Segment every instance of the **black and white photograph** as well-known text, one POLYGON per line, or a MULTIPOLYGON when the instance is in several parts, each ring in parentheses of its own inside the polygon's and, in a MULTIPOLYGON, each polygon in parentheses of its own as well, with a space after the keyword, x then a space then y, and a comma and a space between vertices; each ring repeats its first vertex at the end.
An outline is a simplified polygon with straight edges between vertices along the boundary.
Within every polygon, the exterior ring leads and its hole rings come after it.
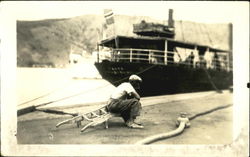
POLYGON ((232 156, 249 156, 249 135, 249 90, 246 85, 249 81, 249 2, 227 2, 189 1, 185 2, 163 1, 43 1, 22 1, 20 2, 2 2, 1 7, 1 96, 1 155, 6 156, 93 156, 232 156))

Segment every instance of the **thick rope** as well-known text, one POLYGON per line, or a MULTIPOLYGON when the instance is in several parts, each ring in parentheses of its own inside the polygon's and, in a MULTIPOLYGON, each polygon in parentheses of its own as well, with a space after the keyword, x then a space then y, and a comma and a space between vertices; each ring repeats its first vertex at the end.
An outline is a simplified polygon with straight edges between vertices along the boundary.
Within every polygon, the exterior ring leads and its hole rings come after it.
POLYGON ((212 109, 199 113, 193 115, 186 118, 186 113, 181 113, 181 118, 180 116, 177 120, 177 124, 179 125, 177 129, 166 133, 159 134, 152 136, 146 138, 137 142, 135 143, 140 145, 144 144, 148 144, 161 140, 176 136, 177 135, 178 135, 184 131, 185 127, 189 127, 190 125, 189 120, 191 120, 199 116, 211 113, 212 112, 222 109, 232 106, 232 104, 229 104, 227 105, 216 107, 212 109))
POLYGON ((37 111, 41 111, 42 112, 55 114, 64 115, 70 115, 76 117, 74 116, 78 116, 78 113, 72 113, 61 111, 49 109, 34 109, 37 111))
MULTIPOLYGON (((88 92, 88 93, 91 92, 95 91, 102 88, 106 87, 110 84, 106 84, 106 85, 99 87, 86 91, 82 92, 66 97, 59 99, 46 103, 44 103, 37 106, 42 106, 57 102, 67 99, 80 95, 81 95, 88 92)), ((142 73, 156 66, 157 65, 153 65, 149 67, 135 74, 137 74, 137 75, 142 73)), ((125 77, 119 80, 114 82, 115 83, 120 82, 129 78, 129 76, 125 77)))
POLYGON ((180 117, 178 118, 180 122, 179 127, 175 130, 165 133, 154 135, 146 138, 135 143, 139 145, 144 144, 148 144, 164 139, 175 136, 183 132, 185 127, 188 123, 188 120, 189 119, 180 117))
POLYGON ((26 104, 39 99, 50 95, 53 93, 54 93, 59 90, 65 88, 65 84, 63 87, 60 87, 53 90, 52 91, 42 95, 33 99, 26 101, 22 103, 18 104, 18 106, 26 104))
POLYGON ((192 120, 199 116, 200 116, 211 113, 212 112, 222 109, 232 106, 232 104, 229 104, 225 105, 217 107, 214 108, 203 112, 192 115, 187 118, 190 120, 192 120))
MULTIPOLYGON (((67 99, 77 96, 87 93, 92 92, 97 90, 108 86, 110 84, 106 84, 106 85, 92 89, 88 90, 89 91, 84 91, 70 96, 62 98, 52 101, 44 103, 37 105, 30 106, 19 110, 17 111, 17 115, 19 116, 27 113, 35 111, 37 107, 45 106, 46 105, 61 101, 67 99)), ((137 73, 134 74, 138 74, 137 75, 142 73, 148 70, 153 68, 154 67, 158 65, 155 64, 137 73)), ((126 77, 125 77, 119 80, 114 82, 115 83, 120 82, 124 80, 129 78, 129 76, 128 76, 126 77)), ((43 112, 47 112, 48 111, 44 110, 43 111, 43 112)), ((49 111, 48 112, 49 113, 53 113, 49 111)))
POLYGON ((212 79, 210 75, 206 69, 207 68, 202 68, 205 72, 207 76, 209 81, 212 86, 218 93, 222 93, 222 90, 218 89, 212 80, 212 79))

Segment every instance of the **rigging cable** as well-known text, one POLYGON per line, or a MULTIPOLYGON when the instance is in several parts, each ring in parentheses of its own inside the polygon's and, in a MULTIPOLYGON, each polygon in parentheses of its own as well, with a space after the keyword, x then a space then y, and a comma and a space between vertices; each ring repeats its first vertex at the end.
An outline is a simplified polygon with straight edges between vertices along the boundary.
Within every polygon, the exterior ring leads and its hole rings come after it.
POLYGON ((182 20, 180 20, 181 32, 183 41, 185 42, 185 39, 183 29, 183 25, 182 20))
MULTIPOLYGON (((47 96, 59 90, 60 89, 61 89, 65 88, 65 84, 63 87, 60 87, 55 89, 50 92, 47 93, 35 98, 19 104, 17 105, 20 106, 31 102, 36 100, 47 96)), ((70 85, 72 83, 68 83, 66 86, 70 85)))
POLYGON ((209 81, 212 86, 218 93, 222 93, 222 90, 218 89, 214 83, 212 79, 210 74, 208 72, 206 68, 202 68, 205 72, 207 76, 209 81))
POLYGON ((213 48, 214 46, 213 42, 209 34, 209 31, 207 27, 206 26, 202 26, 206 28, 204 29, 207 31, 204 31, 208 37, 209 41, 213 48))
MULTIPOLYGON (((62 88, 58 88, 50 92, 45 94, 33 99, 27 101, 22 103, 18 104, 18 106, 21 105, 23 105, 31 102, 44 97, 49 95, 59 90, 60 89, 61 89, 65 88, 65 84, 62 88)), ((70 38, 72 39, 67 39, 66 37, 62 37, 63 39, 64 40, 65 40, 70 43, 78 47, 83 48, 85 48, 80 44, 75 42, 71 36, 70 38)), ((65 32, 58 27, 57 28, 56 30, 64 34, 65 32)), ((70 51, 72 50, 70 46, 70 51)))
MULTIPOLYGON (((47 103, 44 103, 37 106, 42 106, 57 102, 67 99, 69 99, 69 98, 84 94, 84 93, 91 92, 95 91, 95 90, 103 88, 108 86, 110 84, 106 84, 106 85, 99 87, 86 91, 75 94, 70 96, 55 100, 56 101, 51 101, 47 103)), ((156 66, 157 65, 153 65, 149 67, 135 74, 137 74, 137 75, 142 73, 156 66)), ((125 77, 121 79, 114 82, 115 83, 117 83, 129 78, 129 76, 125 77)))
MULTIPOLYGON (((81 95, 88 92, 88 93, 90 92, 97 91, 95 90, 100 89, 108 86, 110 84, 106 84, 106 85, 99 87, 86 91, 82 92, 62 98, 52 101, 46 102, 47 103, 42 103, 38 105, 35 105, 31 106, 18 110, 17 115, 19 116, 25 114, 29 112, 31 112, 35 111, 37 107, 45 106, 46 105, 61 101, 67 99, 80 95, 81 95)), ((146 71, 153 68, 154 67, 158 65, 156 64, 154 64, 149 67, 139 72, 135 73, 136 74, 138 75, 145 72, 146 71)), ((115 83, 117 83, 129 78, 129 76, 125 77, 121 79, 114 82, 115 83)), ((47 112, 51 113, 54 111, 49 111, 47 112)), ((46 112, 46 110, 44 110, 42 111, 46 112)), ((55 112, 57 112, 56 110, 55 112)))
MULTIPOLYGON (((222 93, 222 90, 218 89, 212 79, 210 74, 208 73, 207 69, 203 67, 202 69, 204 70, 207 76, 209 81, 212 86, 218 93, 222 93)), ((209 35, 207 31, 204 31, 207 35, 210 43, 213 47, 213 43, 212 40, 209 35)), ((198 24, 199 27, 201 32, 203 32, 201 28, 201 24, 198 24)))

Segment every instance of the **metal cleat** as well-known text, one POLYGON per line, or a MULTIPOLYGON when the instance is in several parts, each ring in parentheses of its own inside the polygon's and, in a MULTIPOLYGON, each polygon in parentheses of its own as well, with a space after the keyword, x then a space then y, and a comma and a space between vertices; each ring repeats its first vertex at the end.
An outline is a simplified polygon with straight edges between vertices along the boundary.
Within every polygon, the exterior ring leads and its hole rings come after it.
POLYGON ((187 116, 187 113, 185 112, 181 112, 180 114, 180 118, 179 116, 176 122, 176 126, 178 127, 179 126, 181 122, 185 122, 185 127, 187 128, 191 126, 189 125, 191 125, 187 116))

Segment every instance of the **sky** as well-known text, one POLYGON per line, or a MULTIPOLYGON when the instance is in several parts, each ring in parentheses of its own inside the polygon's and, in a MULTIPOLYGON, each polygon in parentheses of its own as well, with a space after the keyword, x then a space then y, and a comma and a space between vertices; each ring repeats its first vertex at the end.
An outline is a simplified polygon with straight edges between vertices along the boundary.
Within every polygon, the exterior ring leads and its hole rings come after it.
POLYGON ((158 19, 163 20, 167 20, 168 16, 168 9, 174 9, 174 19, 177 20, 190 21, 208 23, 229 23, 235 21, 240 17, 236 14, 240 12, 243 14, 246 13, 247 15, 248 2, 218 2, 196 1, 185 1, 181 2, 167 1, 137 1, 133 2, 129 1, 88 1, 90 2, 82 1, 33 1, 29 1, 17 2, 19 1, 10 2, 8 1, 1 5, 1 12, 7 13, 9 14, 18 20, 37 20, 59 18, 66 18, 84 15, 87 14, 98 14, 102 15, 105 8, 109 8, 113 10, 114 14, 119 14, 135 16, 149 16, 158 19))

